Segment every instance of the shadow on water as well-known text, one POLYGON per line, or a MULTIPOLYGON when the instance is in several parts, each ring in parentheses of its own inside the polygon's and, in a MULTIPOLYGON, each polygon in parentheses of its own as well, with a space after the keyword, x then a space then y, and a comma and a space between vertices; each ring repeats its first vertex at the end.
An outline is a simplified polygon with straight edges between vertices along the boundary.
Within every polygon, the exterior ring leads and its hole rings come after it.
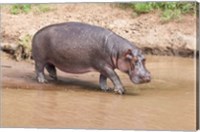
MULTIPOLYGON (((98 81, 88 81, 81 78, 76 78, 77 76, 68 77, 62 76, 58 76, 58 80, 54 80, 47 75, 46 76, 47 81, 48 79, 48 83, 38 83, 33 73, 27 73, 27 75, 23 76, 24 80, 20 83, 18 81, 20 80, 14 80, 8 84, 4 84, 4 87, 8 87, 14 89, 18 89, 37 90, 49 90, 61 91, 65 90, 76 91, 78 90, 79 91, 95 92, 99 92, 113 94, 118 94, 114 92, 114 87, 110 87, 113 88, 109 91, 104 92, 100 87, 98 81)), ((127 86, 124 86, 125 90, 125 95, 128 96, 133 96, 140 95, 140 91, 138 94, 138 91, 134 90, 134 88, 126 88, 131 86, 127 86)), ((90 77, 89 75, 88 80, 91 80, 90 77)), ((98 79, 97 77, 95 80, 98 79)))
MULTIPOLYGON (((79 79, 72 78, 66 77, 58 77, 60 78, 56 81, 52 80, 49 81, 51 85, 52 84, 54 85, 50 87, 54 87, 55 85, 55 90, 57 87, 66 88, 67 88, 71 90, 78 89, 86 90, 91 91, 95 91, 104 92, 100 87, 98 83, 90 82, 91 81, 86 81, 79 79)), ((133 96, 140 95, 140 93, 136 92, 135 93, 132 89, 131 93, 130 90, 125 90, 125 95, 128 96, 133 96)), ((114 93, 114 90, 113 89, 109 91, 105 91, 108 93, 114 93)))
POLYGON ((82 79, 78 79, 67 77, 58 77, 58 81, 57 79, 56 81, 51 79, 52 80, 48 79, 48 80, 50 84, 54 84, 50 87, 55 87, 56 90, 56 87, 66 88, 73 89, 77 89, 81 88, 79 89, 90 90, 97 91, 101 91, 99 84, 93 82, 81 80, 82 79))
POLYGON ((71 85, 80 87, 85 88, 90 88, 88 89, 93 88, 93 89, 96 88, 96 89, 99 88, 98 85, 97 85, 93 83, 79 80, 70 78, 67 79, 69 80, 59 80, 54 83, 59 86, 59 85, 62 86, 67 86, 71 85))

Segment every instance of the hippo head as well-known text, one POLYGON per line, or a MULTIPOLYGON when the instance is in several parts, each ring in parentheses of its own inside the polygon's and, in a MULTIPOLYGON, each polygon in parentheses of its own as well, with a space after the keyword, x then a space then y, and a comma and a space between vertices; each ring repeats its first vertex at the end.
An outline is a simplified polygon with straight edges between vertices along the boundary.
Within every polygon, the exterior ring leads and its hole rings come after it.
POLYGON ((151 78, 150 72, 146 69, 145 64, 145 60, 144 56, 141 51, 137 48, 133 48, 135 49, 129 49, 124 52, 122 56, 122 57, 119 58, 118 62, 118 66, 119 70, 120 70, 128 74, 130 78, 131 81, 136 84, 145 83, 150 82, 151 78))

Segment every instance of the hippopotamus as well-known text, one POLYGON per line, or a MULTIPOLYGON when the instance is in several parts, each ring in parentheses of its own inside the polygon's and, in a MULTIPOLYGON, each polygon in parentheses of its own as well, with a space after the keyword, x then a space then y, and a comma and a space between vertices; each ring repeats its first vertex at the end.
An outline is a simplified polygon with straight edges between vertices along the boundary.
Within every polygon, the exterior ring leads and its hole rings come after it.
POLYGON ((134 44, 110 30, 102 27, 97 26, 84 23, 74 22, 66 22, 50 25, 45 27, 36 32, 32 40, 32 57, 35 62, 35 68, 37 81, 40 83, 46 83, 47 81, 44 74, 44 67, 48 72, 50 77, 57 80, 57 76, 56 69, 57 68, 64 72, 77 74, 84 73, 92 71, 96 71, 100 73, 99 81, 100 87, 102 90, 106 91, 110 90, 106 82, 108 77, 114 85, 114 90, 116 93, 123 94, 125 90, 118 76, 115 71, 115 68, 127 74, 133 83, 138 84, 150 82, 151 78, 150 72, 146 69, 145 64, 145 58, 140 49, 134 44))

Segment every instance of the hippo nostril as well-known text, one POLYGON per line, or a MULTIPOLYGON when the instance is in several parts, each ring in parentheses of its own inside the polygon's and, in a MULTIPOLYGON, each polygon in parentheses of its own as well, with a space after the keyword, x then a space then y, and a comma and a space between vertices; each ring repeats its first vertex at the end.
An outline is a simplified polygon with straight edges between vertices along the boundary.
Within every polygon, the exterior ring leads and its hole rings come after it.
POLYGON ((149 76, 147 77, 146 78, 146 82, 150 82, 151 81, 151 77, 149 76))
POLYGON ((150 82, 152 80, 150 78, 146 80, 146 82, 150 82))
POLYGON ((151 80, 151 76, 150 75, 146 75, 144 76, 139 76, 139 77, 142 81, 143 82, 150 82, 151 80))
POLYGON ((144 77, 143 78, 144 82, 150 82, 151 81, 151 77, 150 76, 146 76, 144 77))

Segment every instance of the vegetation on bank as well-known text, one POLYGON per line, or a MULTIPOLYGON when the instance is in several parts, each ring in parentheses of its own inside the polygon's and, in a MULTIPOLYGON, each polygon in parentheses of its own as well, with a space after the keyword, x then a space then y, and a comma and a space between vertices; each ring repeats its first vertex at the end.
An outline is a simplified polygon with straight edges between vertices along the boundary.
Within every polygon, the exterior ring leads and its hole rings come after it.
MULTIPOLYGON (((161 19, 163 22, 167 22, 174 19, 179 19, 182 14, 186 14, 189 13, 194 14, 196 11, 196 3, 194 2, 143 2, 135 3, 137 2, 133 2, 131 3, 125 3, 117 4, 121 6, 119 7, 126 8, 130 8, 138 15, 146 13, 150 13, 150 12, 158 10, 161 11, 161 19)), ((43 13, 48 12, 54 10, 52 7, 47 4, 15 4, 10 7, 10 13, 16 15, 22 13, 28 13, 31 11, 33 11, 35 13, 43 13)))
POLYGON ((43 13, 48 12, 53 10, 53 8, 52 8, 46 4, 15 4, 11 6, 9 11, 11 12, 9 13, 16 15, 21 13, 25 13, 26 14, 30 12, 31 11, 33 11, 35 13, 43 13))
POLYGON ((196 3, 194 2, 142 2, 138 3, 124 3, 119 5, 123 8, 130 8, 139 15, 142 14, 146 13, 150 13, 150 12, 158 10, 161 11, 161 20, 165 22, 175 19, 178 19, 183 14, 191 13, 192 14, 196 13, 196 3))

